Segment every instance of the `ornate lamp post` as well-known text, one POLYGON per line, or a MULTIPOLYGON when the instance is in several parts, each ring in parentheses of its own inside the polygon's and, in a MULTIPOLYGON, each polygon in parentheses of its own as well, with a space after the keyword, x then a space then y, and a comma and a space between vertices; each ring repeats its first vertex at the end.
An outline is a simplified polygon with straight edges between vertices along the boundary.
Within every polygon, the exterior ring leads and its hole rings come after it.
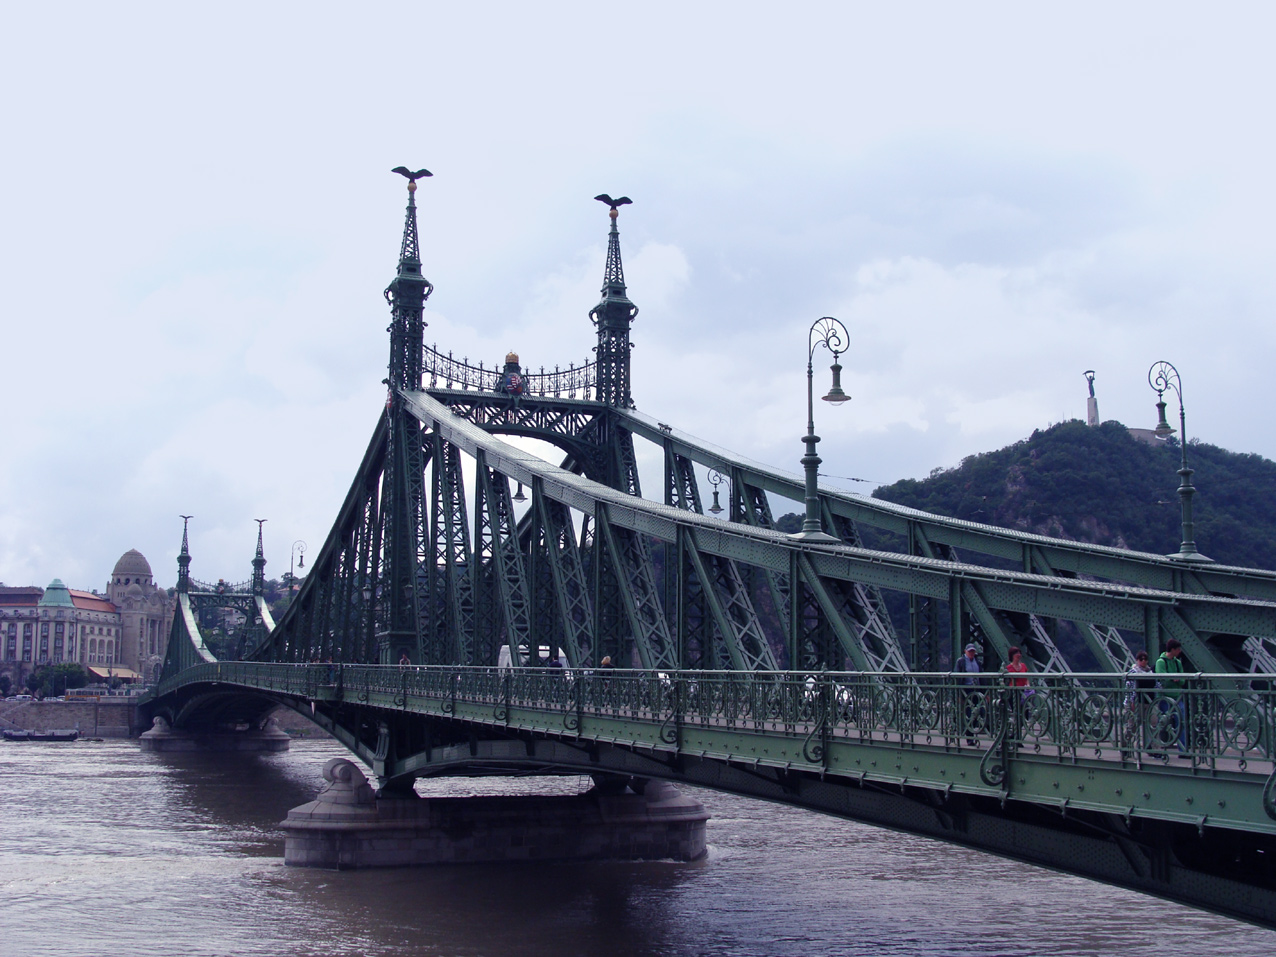
POLYGON ((294 560, 296 560, 295 568, 300 569, 304 568, 304 555, 307 549, 306 543, 302 540, 296 540, 292 545, 290 554, 289 591, 290 599, 295 589, 294 560))
POLYGON ((712 487, 712 504, 708 510, 711 514, 718 515, 724 510, 719 501, 719 486, 728 480, 715 468, 708 469, 707 478, 712 487))
POLYGON ((790 536, 803 541, 836 542, 840 540, 823 532, 819 506, 817 476, 821 460, 816 451, 816 446, 820 439, 814 432, 813 409, 813 356, 817 347, 822 346, 832 352, 832 387, 822 399, 836 405, 850 399, 841 389, 840 376, 842 368, 837 358, 849 346, 849 335, 844 325, 837 319, 823 316, 812 325, 808 338, 807 393, 808 415, 807 433, 803 439, 807 451, 801 460, 805 473, 805 496, 806 514, 801 531, 790 536))
POLYGON ((1181 505, 1182 539, 1179 551, 1168 556, 1176 560, 1194 562, 1213 561, 1197 551, 1194 535, 1191 500, 1195 490, 1191 482, 1193 471, 1188 465, 1185 417, 1180 376, 1173 365, 1165 361, 1158 361, 1149 369, 1148 383, 1157 394, 1158 422, 1154 432, 1159 438, 1168 438, 1174 431, 1166 419, 1166 403, 1163 396, 1166 389, 1172 389, 1179 400, 1181 463, 1178 473, 1180 480, 1179 493, 1181 505))

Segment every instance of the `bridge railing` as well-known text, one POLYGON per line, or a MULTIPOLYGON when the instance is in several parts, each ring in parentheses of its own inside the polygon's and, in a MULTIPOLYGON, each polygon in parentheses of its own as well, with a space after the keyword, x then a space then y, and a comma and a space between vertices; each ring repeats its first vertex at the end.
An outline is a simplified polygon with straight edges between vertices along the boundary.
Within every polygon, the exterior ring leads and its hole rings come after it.
MULTIPOLYGON (((456 360, 450 351, 445 355, 435 347, 425 346, 423 350, 423 362, 424 377, 427 388, 443 388, 492 392, 496 391, 504 375, 502 367, 485 368, 481 362, 478 366, 469 365, 468 359, 456 360)), ((539 372, 523 372, 522 394, 549 397, 590 398, 597 383, 597 361, 587 361, 578 366, 570 364, 566 370, 556 366, 549 372, 542 365, 539 372)))
POLYGON ((1070 762, 1089 757, 1146 766, 1181 755, 1198 767, 1223 767, 1244 772, 1254 760, 1271 761, 1276 717, 1276 676, 1193 674, 1139 678, 1108 674, 945 674, 664 671, 529 668, 436 667, 220 662, 196 665, 166 681, 158 690, 163 695, 189 684, 221 682, 274 694, 313 699, 334 698, 379 707, 410 708, 414 701, 442 702, 445 715, 460 702, 490 706, 494 720, 507 721, 511 709, 559 713, 569 717, 608 717, 659 724, 663 740, 674 744, 676 727, 718 729, 804 737, 813 756, 833 740, 908 747, 975 748, 1070 762))

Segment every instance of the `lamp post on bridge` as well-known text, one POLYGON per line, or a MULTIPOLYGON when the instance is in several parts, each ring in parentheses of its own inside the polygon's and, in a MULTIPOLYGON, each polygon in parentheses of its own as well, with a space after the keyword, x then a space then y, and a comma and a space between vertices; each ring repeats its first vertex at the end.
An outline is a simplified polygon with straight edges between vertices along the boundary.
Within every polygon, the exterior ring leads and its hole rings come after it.
POLYGON ((307 549, 307 544, 302 540, 296 540, 292 545, 290 552, 289 593, 290 602, 295 589, 294 560, 296 561, 296 569, 304 569, 304 556, 307 549))
POLYGON ((1166 418, 1165 390, 1173 390, 1179 401, 1181 463, 1178 473, 1180 480, 1179 492, 1181 507, 1182 538, 1179 551, 1168 555, 1171 559, 1188 562, 1208 562, 1213 561, 1198 551, 1194 539, 1194 525, 1192 515, 1191 500, 1195 490, 1191 482, 1193 471, 1188 464, 1184 406, 1183 402, 1181 380, 1176 368, 1171 363, 1162 360, 1153 364, 1149 370, 1148 377, 1149 385, 1157 394, 1158 423, 1153 433, 1164 440, 1174 433, 1166 418))
POLYGON ((707 474, 707 478, 712 487, 712 504, 707 511, 717 516, 724 510, 720 504, 719 499, 719 486, 727 482, 726 478, 722 474, 717 468, 710 468, 707 474))
POLYGON ((817 347, 823 346, 833 354, 831 389, 821 399, 837 406, 851 398, 842 391, 840 380, 842 367, 838 362, 838 357, 849 345, 849 335, 844 325, 837 319, 825 316, 811 325, 808 337, 807 392, 808 419, 807 432, 804 438, 806 453, 801 460, 805 473, 805 496, 806 514, 801 531, 790 535, 794 539, 817 542, 840 542, 837 538, 823 532, 818 495, 818 468, 822 461, 815 450, 820 438, 815 434, 813 415, 813 357, 817 347))

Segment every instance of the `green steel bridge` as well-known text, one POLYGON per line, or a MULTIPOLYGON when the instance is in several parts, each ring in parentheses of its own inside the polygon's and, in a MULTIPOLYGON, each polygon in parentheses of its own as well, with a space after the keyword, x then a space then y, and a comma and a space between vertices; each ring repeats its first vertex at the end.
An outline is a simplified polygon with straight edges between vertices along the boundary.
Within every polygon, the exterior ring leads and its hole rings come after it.
POLYGON ((218 661, 202 640, 197 612, 227 597, 192 578, 186 530, 179 557, 178 608, 160 681, 142 707, 178 730, 255 729, 280 703, 313 718, 373 769, 383 793, 404 792, 421 775, 592 774, 599 778, 664 778, 773 800, 969 846, 1276 927, 1276 572, 1100 547, 947 518, 829 489, 808 497, 802 477, 742 458, 636 411, 630 387, 630 330, 638 311, 626 293, 614 200, 601 301, 590 312, 599 341, 590 361, 525 372, 515 354, 487 369, 424 345, 423 305, 433 287, 421 274, 415 200, 418 172, 409 176, 409 199, 397 273, 385 294, 391 311, 388 395, 348 494, 304 584, 277 623, 264 602, 265 560, 260 532, 251 582, 228 590, 248 619, 240 660, 218 661), (1138 647, 1157 655, 1171 638, 1181 642, 1188 668, 1180 685, 1130 688, 1125 677, 1138 647), (804 502, 829 536, 790 536, 774 528, 772 500, 804 502), (664 453, 660 501, 643 497, 635 441, 647 441, 664 453), (998 671, 1012 645, 1023 649, 1031 669, 1024 687, 998 671), (946 671, 968 643, 978 647, 985 672, 975 677, 946 671), (558 466, 500 437, 537 438, 562 452, 558 466), (873 527, 892 550, 865 548, 860 529, 873 527), (1086 649, 1077 669, 1060 646, 1086 649))

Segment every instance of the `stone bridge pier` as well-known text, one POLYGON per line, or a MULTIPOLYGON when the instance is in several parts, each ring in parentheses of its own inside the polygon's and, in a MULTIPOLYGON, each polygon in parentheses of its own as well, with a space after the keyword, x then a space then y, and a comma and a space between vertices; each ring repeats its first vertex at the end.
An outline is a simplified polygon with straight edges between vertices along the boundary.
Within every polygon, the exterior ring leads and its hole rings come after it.
POLYGON ((285 864, 342 869, 456 863, 605 860, 697 860, 705 855, 707 812, 701 804, 665 782, 641 778, 603 781, 584 794, 565 796, 422 797, 401 793, 377 796, 361 769, 349 760, 334 757, 324 766, 325 787, 314 801, 291 810, 281 826, 285 832, 285 864))
POLYGON ((215 751, 220 752, 276 752, 289 750, 291 737, 281 729, 273 717, 266 718, 259 723, 246 723, 203 728, 174 728, 164 716, 155 716, 152 728, 139 736, 140 748, 145 751, 163 752, 215 751))

